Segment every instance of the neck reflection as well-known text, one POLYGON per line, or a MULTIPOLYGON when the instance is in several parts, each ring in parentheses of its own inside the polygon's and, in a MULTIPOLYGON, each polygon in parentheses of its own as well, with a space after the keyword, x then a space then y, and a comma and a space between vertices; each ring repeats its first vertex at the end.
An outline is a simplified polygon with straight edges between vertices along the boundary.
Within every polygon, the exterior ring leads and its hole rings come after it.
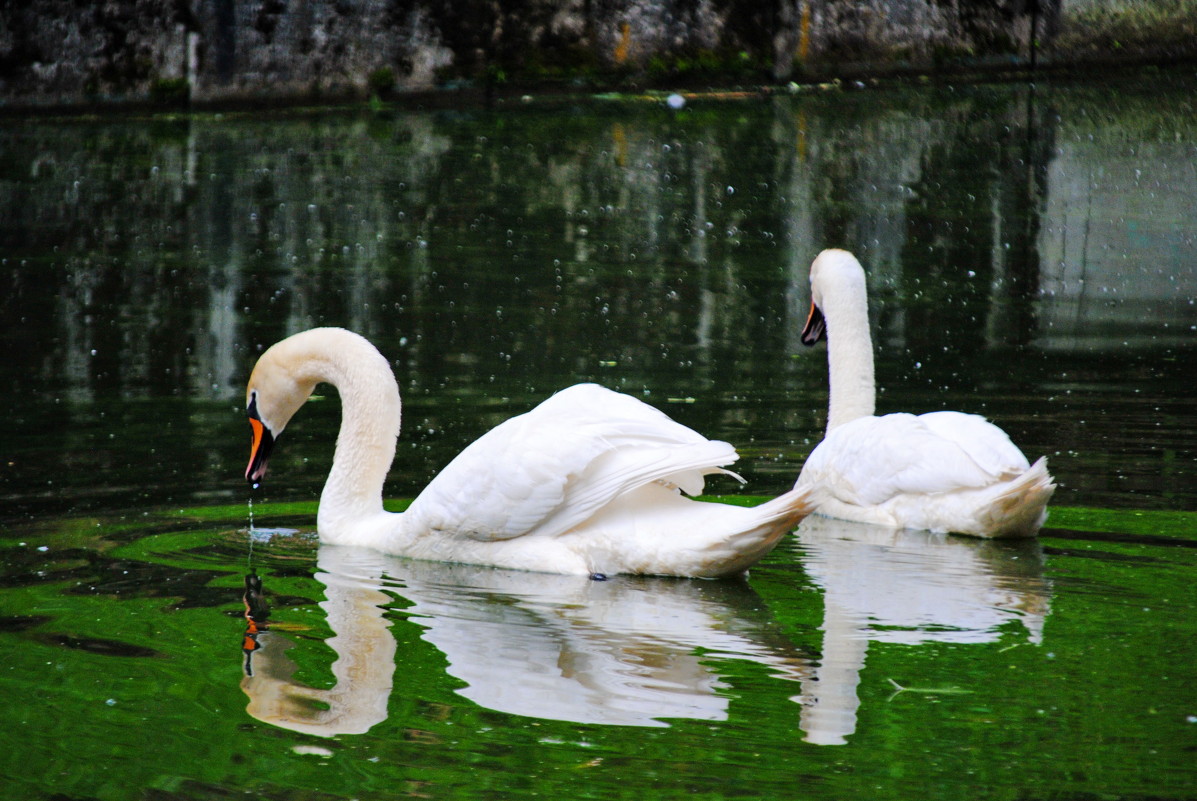
POLYGON ((1039 645, 1050 606, 1050 586, 1043 574, 1044 555, 1037 539, 1003 542, 956 537, 919 531, 896 530, 811 515, 800 526, 797 539, 807 573, 824 591, 823 647, 809 679, 803 682, 804 708, 801 725, 808 743, 841 745, 856 729, 859 698, 856 692, 870 641, 913 645, 925 643, 997 643, 1010 622, 1020 622, 1030 642, 1039 645))

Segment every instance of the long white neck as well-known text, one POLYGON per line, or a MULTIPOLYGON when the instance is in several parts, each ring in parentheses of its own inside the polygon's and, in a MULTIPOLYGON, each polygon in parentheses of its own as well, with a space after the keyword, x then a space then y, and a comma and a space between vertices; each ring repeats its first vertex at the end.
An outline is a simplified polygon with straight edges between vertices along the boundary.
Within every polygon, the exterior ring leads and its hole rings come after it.
POLYGON ((335 338, 332 352, 315 364, 316 377, 337 387, 342 402, 342 421, 336 444, 333 465, 322 492, 317 521, 322 540, 329 542, 360 542, 370 526, 363 526, 366 520, 384 516, 382 502, 383 485, 394 458, 401 420, 401 402, 397 384, 388 363, 372 345, 356 335, 335 338))
POLYGON ((856 418, 874 415, 875 409, 875 386, 873 353, 868 320, 867 293, 863 271, 853 257, 849 256, 855 269, 845 269, 841 274, 820 273, 822 296, 820 306, 826 320, 828 349, 829 383, 829 406, 827 432, 856 418))

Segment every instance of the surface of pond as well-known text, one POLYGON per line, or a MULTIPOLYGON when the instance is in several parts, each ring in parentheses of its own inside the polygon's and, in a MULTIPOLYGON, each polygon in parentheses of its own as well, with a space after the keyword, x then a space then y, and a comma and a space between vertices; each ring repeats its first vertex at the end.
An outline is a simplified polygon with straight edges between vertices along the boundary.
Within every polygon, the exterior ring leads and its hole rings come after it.
POLYGON ((1196 116, 1193 75, 1160 75, 1115 85, 965 87, 829 92, 728 102, 693 97, 680 112, 648 98, 479 109, 20 121, 0 125, 0 378, 6 387, 0 484, 1 795, 20 798, 592 798, 1192 798, 1197 780, 1197 404, 1196 116), (822 433, 827 404, 825 347, 801 347, 810 259, 828 245, 852 248, 868 269, 881 412, 957 409, 988 415, 1032 458, 1045 454, 1060 485, 1040 540, 1007 545, 809 519, 743 581, 584 580, 410 562, 316 544, 311 528, 339 417, 335 391, 307 405, 286 430, 253 511, 266 532, 247 534, 245 380, 257 354, 278 338, 314 325, 345 325, 371 338, 392 361, 404 395, 404 429, 386 495, 401 505, 474 437, 560 388, 587 379, 636 395, 707 435, 737 444, 747 487, 710 483, 711 492, 768 496, 789 488, 822 433))

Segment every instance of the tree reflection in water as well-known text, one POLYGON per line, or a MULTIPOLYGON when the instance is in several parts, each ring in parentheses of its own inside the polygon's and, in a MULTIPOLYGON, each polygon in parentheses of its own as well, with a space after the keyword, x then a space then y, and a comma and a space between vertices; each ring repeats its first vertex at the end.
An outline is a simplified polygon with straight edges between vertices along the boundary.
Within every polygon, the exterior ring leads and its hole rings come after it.
MULTIPOLYGON (((775 494, 792 480, 823 427, 825 380, 818 355, 796 356, 810 258, 825 246, 847 246, 868 263, 882 408, 962 408, 995 418, 1029 452, 1048 453, 1062 486, 1056 502, 1095 503, 1094 492, 1125 507, 1193 494, 1192 441, 1166 462, 1154 456, 1177 445, 1145 425, 1137 442, 1123 443, 1126 418, 1148 413, 1108 387, 1130 375, 1179 430, 1196 430, 1182 371, 1197 310, 1191 232, 1182 211, 1196 188, 1193 118, 1152 91, 1117 95, 978 86, 949 93, 900 92, 781 97, 750 104, 690 104, 683 114, 637 104, 558 109, 218 118, 211 116, 12 125, 0 132, 0 231, 3 364, 0 373, 16 400, 14 441, 29 454, 9 484, 18 509, 35 510, 47 480, 68 481, 82 505, 124 504, 133 486, 147 502, 241 496, 230 441, 246 372, 262 346, 319 323, 343 325, 368 336, 393 360, 407 400, 409 449, 389 491, 407 497, 479 433, 577 380, 595 380, 663 405, 675 399, 683 423, 741 446, 753 492, 775 494), (158 462, 162 426, 180 458, 149 487, 137 478, 138 466, 158 462), (115 490, 87 485, 98 474, 115 490)), ((322 437, 336 424, 312 419, 312 450, 292 449, 291 488, 309 494, 324 472, 322 437)))

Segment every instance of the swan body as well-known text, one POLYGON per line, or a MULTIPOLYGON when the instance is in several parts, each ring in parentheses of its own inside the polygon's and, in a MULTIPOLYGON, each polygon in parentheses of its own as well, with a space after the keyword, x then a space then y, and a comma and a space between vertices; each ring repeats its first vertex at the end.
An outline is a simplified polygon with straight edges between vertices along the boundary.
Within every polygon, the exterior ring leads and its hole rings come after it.
POLYGON ((817 511, 826 516, 879 525, 999 538, 1034 537, 1046 518, 1046 505, 1056 487, 1042 457, 1032 465, 1001 429, 977 415, 946 411, 917 415, 903 413, 874 416, 875 388, 864 271, 857 259, 847 251, 831 249, 821 252, 811 266, 812 309, 801 338, 808 346, 825 337, 828 342, 830 393, 827 433, 805 463, 796 486, 822 485, 825 493, 817 511))
POLYGON ((634 398, 588 383, 564 389, 525 414, 509 419, 471 444, 435 477, 403 513, 386 512, 382 505, 382 487, 393 458, 400 427, 401 405, 398 387, 387 361, 368 340, 342 329, 317 328, 288 337, 262 353, 247 385, 247 411, 255 436, 245 478, 255 485, 262 480, 274 440, 320 381, 334 384, 341 395, 343 412, 333 463, 320 500, 316 526, 323 543, 366 546, 399 556, 555 573, 580 574, 624 573, 705 577, 740 574, 761 558, 813 508, 814 487, 798 487, 760 506, 748 508, 696 501, 684 496, 701 494, 707 474, 720 473, 738 457, 732 445, 707 439, 634 398))

